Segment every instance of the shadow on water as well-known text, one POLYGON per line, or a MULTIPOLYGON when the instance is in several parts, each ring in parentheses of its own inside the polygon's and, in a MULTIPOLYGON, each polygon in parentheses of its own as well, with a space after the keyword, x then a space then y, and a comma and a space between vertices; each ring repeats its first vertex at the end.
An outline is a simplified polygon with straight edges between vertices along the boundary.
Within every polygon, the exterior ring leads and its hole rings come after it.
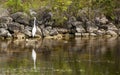
POLYGON ((111 38, 107 39, 97 38, 90 38, 92 39, 86 38, 74 38, 76 39, 68 40, 55 40, 51 39, 37 40, 10 41, 0 41, 0 74, 5 75, 49 75, 120 75, 120 38, 111 38), (35 59, 35 63, 33 62, 35 59), (32 55, 32 59, 31 57, 32 55))

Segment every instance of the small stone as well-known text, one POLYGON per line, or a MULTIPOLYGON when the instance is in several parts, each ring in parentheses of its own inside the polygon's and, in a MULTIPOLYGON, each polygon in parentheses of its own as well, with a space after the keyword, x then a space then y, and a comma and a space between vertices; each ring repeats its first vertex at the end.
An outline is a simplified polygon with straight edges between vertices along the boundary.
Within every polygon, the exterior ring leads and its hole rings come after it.
POLYGON ((88 35, 93 36, 98 36, 94 33, 91 33, 88 35))
POLYGON ((77 37, 81 37, 82 35, 82 33, 75 33, 76 38, 77 37))
POLYGON ((82 33, 82 37, 89 37, 89 33, 82 33))

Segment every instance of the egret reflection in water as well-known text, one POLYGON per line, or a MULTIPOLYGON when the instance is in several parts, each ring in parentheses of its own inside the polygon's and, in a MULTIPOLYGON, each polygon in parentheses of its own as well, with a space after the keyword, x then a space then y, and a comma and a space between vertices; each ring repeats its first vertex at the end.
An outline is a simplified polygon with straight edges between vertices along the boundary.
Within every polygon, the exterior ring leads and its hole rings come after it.
POLYGON ((34 49, 32 49, 32 57, 34 64, 34 69, 36 69, 36 55, 37 55, 34 49))

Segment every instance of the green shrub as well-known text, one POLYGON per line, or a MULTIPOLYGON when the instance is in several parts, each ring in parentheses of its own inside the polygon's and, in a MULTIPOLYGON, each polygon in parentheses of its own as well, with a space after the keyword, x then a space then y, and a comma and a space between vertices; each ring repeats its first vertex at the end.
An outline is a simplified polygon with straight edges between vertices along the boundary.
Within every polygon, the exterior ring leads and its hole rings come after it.
POLYGON ((21 0, 8 0, 5 4, 5 5, 12 13, 15 12, 19 11, 23 11, 23 5, 21 0))

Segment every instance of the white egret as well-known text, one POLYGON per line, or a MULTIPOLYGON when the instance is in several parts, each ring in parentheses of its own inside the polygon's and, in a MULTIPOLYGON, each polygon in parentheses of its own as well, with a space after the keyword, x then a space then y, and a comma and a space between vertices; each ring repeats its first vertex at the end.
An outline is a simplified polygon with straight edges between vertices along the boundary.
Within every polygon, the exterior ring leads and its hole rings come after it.
POLYGON ((34 69, 36 69, 36 53, 34 49, 32 51, 32 58, 34 62, 34 69))
POLYGON ((37 31, 36 26, 36 17, 34 17, 34 23, 32 31, 32 37, 34 37, 36 33, 36 29, 37 31))

